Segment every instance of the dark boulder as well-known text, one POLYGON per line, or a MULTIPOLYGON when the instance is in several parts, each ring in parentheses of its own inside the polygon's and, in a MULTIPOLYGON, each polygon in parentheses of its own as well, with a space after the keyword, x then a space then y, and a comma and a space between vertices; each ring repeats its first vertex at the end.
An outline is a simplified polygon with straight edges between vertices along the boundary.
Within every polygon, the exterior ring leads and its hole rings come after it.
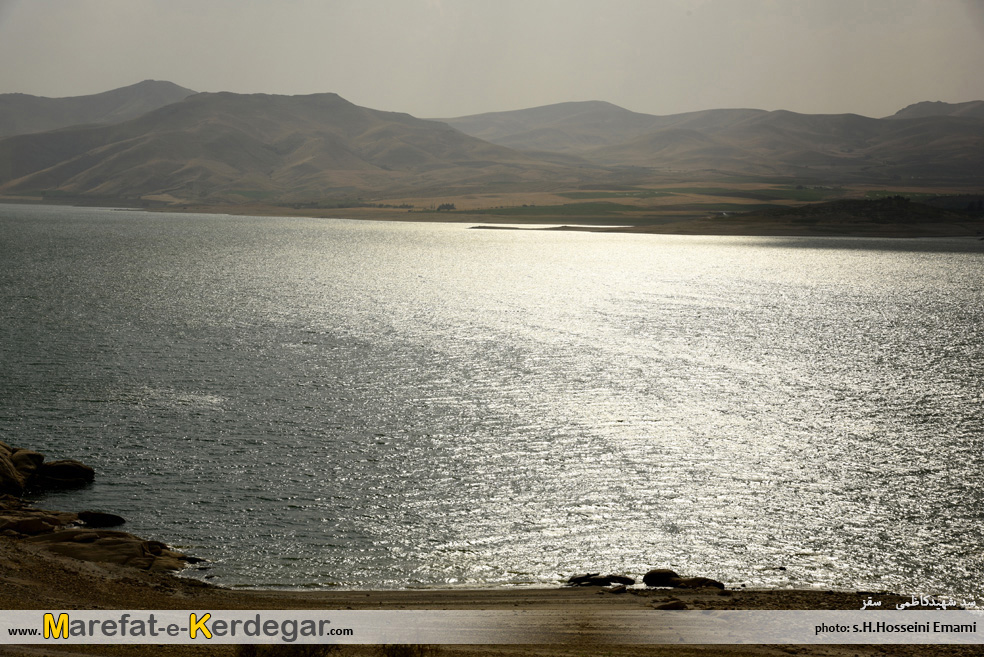
POLYGON ((723 583, 713 579, 704 577, 681 577, 676 572, 669 569, 654 569, 645 574, 643 580, 644 584, 650 587, 693 588, 699 588, 712 587, 722 589, 726 588, 723 583))
POLYGON ((63 459, 49 462, 45 462, 40 465, 30 483, 31 487, 44 488, 74 488, 83 487, 94 481, 95 474, 93 468, 75 460, 69 459, 63 459))
POLYGON ((671 587, 675 586, 674 582, 678 581, 680 577, 675 571, 668 569, 653 569, 646 573, 643 578, 643 582, 646 586, 653 587, 671 587))
POLYGON ((19 495, 23 493, 25 481, 23 476, 13 465, 8 454, 0 452, 0 494, 6 494, 19 495))
POLYGON ((119 526, 125 523, 125 519, 120 516, 114 514, 92 511, 83 511, 78 513, 78 519, 83 522, 86 526, 94 528, 103 528, 119 526))
POLYGON ((10 455, 10 460, 13 465, 22 475, 27 480, 32 476, 43 462, 45 458, 43 454, 30 450, 21 448, 19 449, 15 448, 10 455))
POLYGON ((600 573, 590 573, 586 574, 573 576, 568 580, 567 584, 571 586, 609 586, 616 584, 630 585, 635 583, 634 579, 629 577, 618 575, 613 575, 601 576, 600 573))
POLYGON ((54 488, 76 488, 85 486, 93 481, 95 474, 92 468, 78 461, 69 459, 46 462, 44 455, 29 449, 12 447, 0 441, 0 494, 20 495, 29 490, 42 490, 54 488))

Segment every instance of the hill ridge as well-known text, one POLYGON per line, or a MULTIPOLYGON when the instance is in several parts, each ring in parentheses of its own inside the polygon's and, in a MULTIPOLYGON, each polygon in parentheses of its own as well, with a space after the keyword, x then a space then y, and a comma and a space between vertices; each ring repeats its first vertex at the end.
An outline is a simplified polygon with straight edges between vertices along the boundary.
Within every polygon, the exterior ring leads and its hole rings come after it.
POLYGON ((101 95, 118 112, 135 112, 151 90, 188 92, 179 101, 164 103, 122 121, 70 126, 0 139, 0 195, 65 194, 86 197, 137 198, 161 202, 238 203, 257 199, 280 203, 387 195, 439 195, 510 189, 555 189, 559 186, 645 185, 658 178, 745 176, 806 180, 837 184, 908 182, 912 184, 979 184, 984 166, 984 119, 972 115, 977 103, 930 105, 944 115, 914 116, 929 106, 880 119, 854 114, 810 114, 742 108, 706 110, 663 116, 636 113, 605 101, 577 101, 440 121, 359 106, 333 92, 296 95, 220 92, 195 93, 172 84, 147 81, 101 95))
POLYGON ((41 132, 85 124, 119 123, 197 93, 167 81, 145 80, 135 84, 96 94, 54 98, 18 93, 0 94, 0 137, 41 132))
POLYGON ((885 118, 892 119, 923 118, 933 116, 958 116, 980 118, 984 118, 984 99, 959 103, 949 103, 942 101, 924 101, 912 104, 885 118))
POLYGON ((219 92, 196 94, 119 124, 68 128, 0 140, 0 194, 24 194, 46 189, 78 195, 127 196, 236 202, 252 196, 280 200, 320 198, 398 187, 470 186, 489 175, 505 183, 533 179, 567 180, 576 172, 466 135, 447 125, 398 113, 362 108, 334 93, 293 96, 219 92))

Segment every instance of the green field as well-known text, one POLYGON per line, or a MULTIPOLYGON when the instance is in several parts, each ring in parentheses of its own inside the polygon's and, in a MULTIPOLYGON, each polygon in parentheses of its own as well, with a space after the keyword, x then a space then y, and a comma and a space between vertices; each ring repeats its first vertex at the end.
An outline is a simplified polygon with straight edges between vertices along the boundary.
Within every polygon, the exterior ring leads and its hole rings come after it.
POLYGON ((745 190, 716 187, 687 187, 683 188, 670 188, 663 190, 679 194, 693 194, 767 201, 772 200, 792 200, 806 202, 825 200, 831 196, 843 195, 843 190, 833 189, 811 189, 807 188, 799 189, 794 187, 776 188, 765 188, 753 190, 745 190))
POLYGON ((660 190, 638 190, 636 191, 585 191, 561 193, 557 195, 574 200, 589 199, 614 198, 653 198, 673 195, 672 193, 660 190))
POLYGON ((639 211, 641 208, 635 206, 605 202, 596 203, 580 203, 556 205, 534 205, 484 209, 470 211, 469 214, 533 217, 542 216, 588 216, 609 215, 629 211, 639 211))

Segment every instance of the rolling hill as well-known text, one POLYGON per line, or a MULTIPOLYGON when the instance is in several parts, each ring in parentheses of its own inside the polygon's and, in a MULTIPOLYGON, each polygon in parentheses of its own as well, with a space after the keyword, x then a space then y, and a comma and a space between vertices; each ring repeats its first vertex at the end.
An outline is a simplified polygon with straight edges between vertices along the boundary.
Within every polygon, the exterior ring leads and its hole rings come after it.
MULTIPOLYGON (((0 197, 87 199, 93 202, 137 201, 141 203, 334 203, 380 198, 439 197, 468 194, 589 189, 624 189, 664 182, 749 178, 832 184, 980 185, 984 176, 984 103, 917 103, 883 120, 851 114, 814 115, 751 109, 719 109, 665 116, 639 114, 602 101, 568 103, 437 121, 357 106, 332 93, 299 96, 192 92, 170 83, 148 81, 122 89, 75 99, 39 99, 12 94, 0 96, 0 102, 37 103, 37 121, 81 121, 85 123, 0 138, 0 197)), ((17 116, 18 129, 26 129, 24 108, 3 116, 17 116)))
POLYGON ((550 151, 562 153, 577 154, 622 143, 663 129, 711 129, 765 113, 761 110, 712 110, 665 116, 658 116, 633 112, 601 100, 563 103, 521 110, 489 113, 448 119, 437 119, 468 134, 497 144, 528 151, 550 151))
POLYGON ((108 124, 122 122, 183 99, 196 92, 165 81, 147 80, 136 84, 98 94, 63 98, 48 98, 16 93, 0 94, 0 137, 39 132, 83 124, 108 124))
POLYGON ((953 104, 939 101, 926 101, 911 105, 886 118, 891 119, 899 119, 922 118, 936 116, 958 116, 974 118, 984 118, 984 101, 973 101, 953 104))
POLYGON ((589 162, 608 167, 638 167, 669 175, 724 174, 744 176, 801 177, 834 183, 908 181, 923 183, 956 182, 979 182, 984 175, 984 100, 954 105, 943 103, 919 103, 883 120, 851 114, 815 115, 747 109, 711 110, 659 117, 635 113, 607 103, 568 103, 525 110, 462 117, 446 121, 466 133, 520 150, 537 151, 549 149, 575 155, 589 162))
POLYGON ((962 181, 979 182, 984 171, 984 120, 949 116, 894 120, 872 119, 855 115, 805 115, 777 110, 715 129, 687 132, 687 140, 679 130, 661 130, 622 144, 581 154, 588 159, 602 164, 646 166, 688 171, 711 170, 740 174, 806 177, 841 183, 903 180, 930 183, 962 181))
POLYGON ((166 201, 240 201, 256 199, 290 201, 352 196, 380 190, 460 190, 479 185, 579 180, 587 175, 575 169, 553 164, 466 135, 445 124, 418 119, 406 114, 378 111, 354 105, 333 93, 303 96, 245 95, 228 93, 197 94, 125 122, 106 126, 84 126, 0 139, 0 193, 10 195, 57 191, 61 194, 115 198, 141 197, 166 201))

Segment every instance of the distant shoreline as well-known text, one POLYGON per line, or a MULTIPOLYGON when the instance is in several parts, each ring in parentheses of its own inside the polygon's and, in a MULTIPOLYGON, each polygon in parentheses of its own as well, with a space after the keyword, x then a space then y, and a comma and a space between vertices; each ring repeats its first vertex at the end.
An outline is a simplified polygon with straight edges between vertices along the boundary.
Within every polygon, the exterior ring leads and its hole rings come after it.
POLYGON ((544 216, 526 220, 516 217, 498 216, 462 211, 445 213, 357 207, 332 209, 303 208, 263 205, 186 205, 178 207, 126 207, 122 204, 90 205, 75 205, 5 197, 0 197, 0 203, 15 205, 70 207, 96 207, 108 210, 123 210, 240 216, 263 216, 423 223, 467 224, 469 228, 592 232, 667 235, 763 237, 847 237, 902 238, 949 237, 984 238, 984 221, 969 217, 964 220, 891 224, 866 221, 809 224, 787 217, 764 218, 759 215, 743 215, 684 217, 653 217, 653 223, 638 222, 632 225, 611 217, 586 217, 580 218, 544 216), (610 221, 618 225, 606 226, 610 221))

